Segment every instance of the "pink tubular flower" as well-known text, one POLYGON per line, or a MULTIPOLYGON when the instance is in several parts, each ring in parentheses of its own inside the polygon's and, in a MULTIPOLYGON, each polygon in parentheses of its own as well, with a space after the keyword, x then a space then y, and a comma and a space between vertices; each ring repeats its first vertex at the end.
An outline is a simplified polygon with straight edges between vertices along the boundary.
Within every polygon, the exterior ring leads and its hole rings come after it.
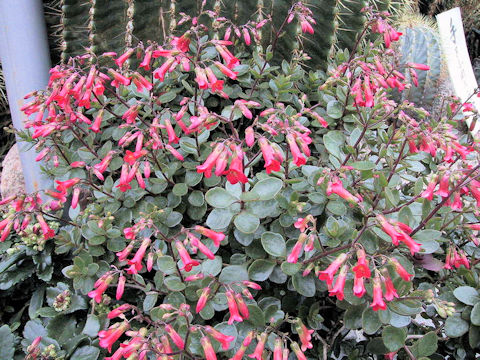
POLYGON ((346 279, 347 274, 349 269, 348 265, 344 265, 340 271, 339 275, 337 277, 335 284, 333 288, 329 290, 329 296, 336 296, 338 300, 343 300, 344 298, 344 290, 346 279))
POLYGON ((173 58, 168 58, 162 65, 153 72, 154 78, 159 79, 162 83, 164 80, 165 74, 169 71, 170 67, 174 64, 175 60, 175 58, 171 57, 173 58))
POLYGON ((401 240, 402 241, 403 241, 406 246, 408 246, 411 253, 413 257, 413 255, 421 250, 421 244, 419 244, 416 242, 409 236, 405 234, 401 240))
POLYGON ((306 351, 307 349, 311 349, 313 348, 313 344, 311 342, 312 337, 311 335, 313 334, 314 330, 310 330, 305 326, 301 320, 302 319, 297 319, 296 324, 296 330, 300 339, 301 343, 301 349, 302 351, 306 351))
POLYGON ((198 173, 204 173, 207 178, 211 177, 212 170, 215 164, 217 159, 223 151, 224 151, 225 147, 222 143, 217 143, 215 147, 211 153, 209 154, 207 158, 203 164, 196 167, 198 173))
POLYGON ((123 232, 126 239, 131 240, 135 239, 136 235, 136 232, 133 227, 128 227, 124 229, 123 232))
POLYGON ((434 178, 427 186, 427 188, 421 193, 421 197, 431 201, 432 199, 433 201, 434 191, 437 184, 436 178, 434 178))
POLYGON ((364 284, 364 278, 362 277, 356 277, 354 278, 354 282, 353 291, 354 295, 360 298, 366 293, 366 290, 364 284))
POLYGON ((305 232, 306 228, 307 230, 308 224, 311 220, 312 222, 312 216, 310 215, 311 216, 307 216, 304 218, 298 218, 296 222, 294 223, 294 227, 300 230, 300 232, 305 232))
POLYGON ((447 171, 447 174, 446 172, 442 178, 441 177, 439 188, 435 193, 435 195, 439 195, 443 198, 445 198, 449 196, 450 195, 449 190, 450 175, 447 171))
POLYGON ((151 239, 149 238, 144 238, 140 247, 137 251, 133 259, 128 261, 128 264, 131 265, 128 269, 128 273, 133 274, 135 274, 142 269, 142 261, 144 257, 145 253, 147 249, 150 245, 151 243, 151 239))
POLYGON ((134 50, 135 49, 128 49, 127 51, 118 58, 114 60, 114 61, 118 67, 122 67, 123 63, 133 54, 134 50))
POLYGON ((62 181, 56 180, 57 185, 56 188, 58 191, 63 192, 64 192, 69 189, 69 188, 74 186, 80 182, 80 178, 74 178, 64 181, 62 181))
POLYGON ((327 285, 332 285, 334 277, 334 276, 337 271, 343 264, 347 259, 347 254, 343 253, 342 252, 327 268, 327 269, 319 272, 319 280, 321 280, 326 281, 327 285))
POLYGON ((248 307, 243 299, 242 295, 239 293, 235 293, 234 296, 235 296, 235 300, 236 302, 240 313, 244 320, 249 318, 249 311, 248 307))
POLYGON ((242 322, 243 322, 243 318, 240 316, 238 307, 234 294, 231 290, 227 290, 225 294, 227 300, 230 316, 228 323, 230 325, 234 323, 235 321, 242 322))
POLYGON ((4 242, 6 240, 10 233, 13 225, 13 222, 10 220, 9 222, 5 223, 5 225, 2 230, 2 232, 0 238, 0 242, 4 242))
POLYGON ((370 278, 371 274, 366 257, 365 251, 361 248, 357 250, 357 264, 352 269, 355 274, 355 278, 370 278))
POLYGON ((293 157, 293 160, 296 166, 300 166, 306 164, 306 159, 300 150, 294 136, 291 134, 287 134, 286 138, 287 142, 289 145, 290 150, 293 157))
POLYGON ((107 316, 108 319, 112 319, 117 317, 119 316, 130 309, 131 309, 132 306, 129 304, 124 304, 110 311, 107 316))
POLYGON ((298 360, 307 360, 306 356, 300 348, 297 342, 292 342, 290 345, 292 350, 295 354, 298 360))
POLYGON ((387 301, 391 301, 395 298, 398 298, 399 296, 390 277, 388 273, 388 270, 384 269, 382 269, 382 273, 383 275, 381 279, 383 280, 385 287, 385 294, 384 296, 387 301))
POLYGON ((169 119, 164 119, 165 128, 167 132, 168 136, 168 142, 171 143, 178 143, 179 139, 175 133, 175 132, 173 128, 169 119))
POLYGON ((254 130, 252 126, 250 126, 246 128, 245 133, 245 142, 248 147, 250 147, 254 145, 255 139, 254 130))
POLYGON ((89 297, 94 299, 99 304, 102 300, 102 296, 104 292, 105 292, 109 285, 113 280, 114 276, 109 273, 107 273, 97 280, 95 284, 96 289, 89 292, 88 295, 89 297))
POLYGON ((393 265, 394 268, 398 275, 405 281, 410 281, 413 277, 413 275, 408 273, 404 267, 400 264, 398 260, 394 258, 390 258, 389 261, 390 264, 393 265))
POLYGON ((379 309, 384 310, 386 309, 386 305, 383 299, 383 296, 381 283, 380 278, 378 274, 377 273, 373 280, 373 301, 370 306, 371 306, 374 311, 378 311, 379 309))
POLYGON ((189 282, 200 280, 204 279, 205 277, 203 273, 199 273, 197 274, 191 275, 184 278, 184 281, 189 282))
POLYGON ((266 341, 267 341, 267 333, 262 333, 259 339, 253 354, 248 355, 249 359, 250 358, 258 360, 262 360, 263 358, 263 353, 266 341))
POLYGON ((252 289, 256 290, 260 290, 262 289, 261 286, 253 282, 249 281, 242 281, 242 284, 252 289))
POLYGON ((182 155, 175 149, 169 144, 167 144, 166 146, 165 144, 165 149, 166 149, 177 159, 181 161, 185 160, 184 159, 183 155, 182 155))
POLYGON ((143 60, 140 64, 139 67, 143 68, 147 71, 151 70, 150 69, 150 65, 152 57, 152 52, 150 48, 148 48, 145 53, 144 59, 143 60))
POLYGON ((195 226, 194 230, 203 235, 211 239, 216 247, 219 247, 222 240, 223 241, 225 237, 224 233, 217 232, 213 230, 205 228, 205 227, 197 225, 198 226, 195 226))
POLYGON ((228 360, 243 360, 244 355, 253 338, 254 334, 254 332, 252 331, 250 331, 245 338, 242 343, 242 344, 233 357, 228 360))
POLYGON ((101 122, 102 124, 103 112, 104 112, 102 108, 98 113, 91 127, 90 128, 93 132, 98 133, 100 132, 101 122))
POLYGON ((196 237, 192 234, 189 233, 188 236, 191 245, 196 248, 202 253, 209 259, 211 260, 215 259, 215 257, 212 251, 196 237))
POLYGON ((85 162, 81 161, 75 161, 70 164, 70 167, 74 168, 78 168, 83 167, 85 166, 85 162))
POLYGON ((200 265, 201 264, 197 261, 192 259, 189 254, 188 252, 180 241, 175 241, 175 246, 177 250, 183 264, 183 266, 182 270, 186 271, 187 272, 191 271, 193 267, 200 265))
POLYGON ((77 187, 77 188, 74 189, 73 192, 71 203, 71 206, 74 210, 78 205, 78 204, 80 192, 81 189, 77 187))
POLYGON ((288 263, 297 263, 298 259, 303 248, 303 246, 308 237, 305 233, 301 233, 296 243, 292 249, 291 253, 288 255, 287 260, 288 263))
POLYGON ((54 237, 55 235, 55 231, 49 227, 45 220, 41 214, 37 214, 36 216, 37 220, 40 225, 43 235, 45 240, 47 240, 54 237))
POLYGON ((104 348, 108 348, 109 353, 113 345, 123 334, 129 327, 129 322, 125 321, 121 323, 116 323, 107 330, 100 331, 98 334, 99 339, 100 339, 99 343, 100 347, 104 348))
POLYGON ((208 83, 208 79, 207 77, 204 69, 199 67, 195 67, 195 72, 196 76, 195 80, 198 85, 200 89, 207 89, 209 84, 208 83))
POLYGON ((274 350, 273 355, 273 360, 283 360, 283 342, 281 337, 277 337, 275 340, 274 350))
POLYGON ((200 340, 204 353, 205 357, 206 360, 217 360, 216 354, 214 349, 208 337, 207 336, 203 336, 200 340))
POLYGON ((165 330, 171 339, 177 347, 181 350, 183 350, 185 346, 184 340, 181 337, 170 324, 166 324, 165 326, 165 330))
POLYGON ((415 63, 409 62, 407 64, 408 67, 413 68, 417 70, 421 70, 426 71, 430 70, 430 67, 427 65, 415 63))
POLYGON ((260 137, 258 140, 262 153, 265 163, 265 167, 267 174, 269 174, 273 171, 279 171, 280 169, 280 162, 276 159, 274 155, 274 151, 272 147, 268 141, 265 137, 260 137))
POLYGON ((217 330, 210 326, 205 326, 205 331, 217 341, 221 344, 223 350, 228 350, 232 341, 236 338, 232 336, 225 335, 217 330))
POLYGON ((211 291, 210 287, 205 287, 207 288, 204 288, 197 302, 196 307, 196 313, 198 313, 203 310, 207 302, 211 291))
POLYGON ((127 86, 130 84, 130 79, 120 74, 114 70, 113 69, 109 69, 108 72, 114 79, 111 84, 115 87, 119 87, 120 84, 124 84, 122 85, 127 86))
POLYGON ((244 184, 248 182, 248 178, 244 175, 243 161, 240 157, 236 156, 232 159, 232 160, 228 169, 222 174, 226 175, 227 181, 228 181, 232 184, 236 184, 239 182, 244 184))
POLYGON ((221 63, 217 61, 214 62, 214 63, 221 72, 226 76, 233 80, 234 80, 237 78, 237 74, 239 73, 232 71, 232 70, 221 63))
POLYGON ((354 204, 361 202, 361 200, 353 195, 349 192, 343 187, 343 183, 338 179, 337 178, 334 182, 330 181, 329 182, 327 186, 326 195, 329 196, 333 193, 334 193, 351 203, 354 204))
POLYGON ((119 300, 120 300, 123 295, 125 286, 126 280, 125 276, 121 275, 119 278, 117 286, 116 295, 116 299, 119 300))

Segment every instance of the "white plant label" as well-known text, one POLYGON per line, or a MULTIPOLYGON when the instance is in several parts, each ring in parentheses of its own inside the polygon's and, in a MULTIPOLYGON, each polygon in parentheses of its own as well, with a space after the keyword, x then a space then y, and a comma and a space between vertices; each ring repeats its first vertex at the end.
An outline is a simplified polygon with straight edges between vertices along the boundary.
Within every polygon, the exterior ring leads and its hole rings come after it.
MULTIPOLYGON (((480 111, 480 99, 476 96, 470 97, 478 86, 470 60, 467 48, 462 21, 460 8, 457 7, 442 13, 436 16, 443 51, 443 55, 446 61, 451 82, 453 86, 456 96, 463 102, 467 101, 472 103, 476 109, 480 111)), ((473 125, 474 117, 470 116, 467 121, 472 133, 475 135, 480 131, 480 121, 476 121, 473 125)))

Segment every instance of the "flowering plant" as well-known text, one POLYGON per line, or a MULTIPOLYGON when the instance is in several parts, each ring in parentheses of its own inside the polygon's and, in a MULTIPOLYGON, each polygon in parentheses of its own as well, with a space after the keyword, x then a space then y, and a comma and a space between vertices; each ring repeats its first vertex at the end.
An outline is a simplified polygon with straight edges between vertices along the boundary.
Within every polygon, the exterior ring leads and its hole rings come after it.
MULTIPOLYGON (((396 104, 390 94, 414 86, 419 72, 428 71, 428 65, 409 63, 407 69, 396 69, 398 54, 393 45, 401 35, 386 20, 388 14, 366 11, 367 25, 352 51, 339 51, 326 73, 302 69, 303 53, 276 67, 268 62, 278 59, 274 43, 266 50, 254 44, 265 21, 237 26, 212 11, 202 9, 198 18, 184 17, 178 22, 190 24, 190 30, 164 44, 140 44, 122 54, 107 53, 97 58, 88 54, 52 69, 48 90, 30 94, 31 101, 24 106, 33 142, 48 173, 55 177, 55 190, 1 201, 11 207, 0 224, 2 251, 12 256, 2 262, 1 284, 17 285, 34 274, 38 281, 30 298, 22 345, 28 359, 209 359, 369 358, 372 354, 411 359, 448 356, 471 358, 478 352, 480 317, 478 247, 480 188, 477 142, 455 129, 468 107, 452 100, 435 116, 409 102, 396 104), (201 23, 202 16, 212 19, 214 35, 201 23)), ((297 18, 304 32, 313 32, 310 9, 299 3, 293 5, 283 25, 297 18)), ((0 329, 7 338, 19 327, 22 314, 0 329)), ((13 358, 14 341, 0 347, 13 358)))

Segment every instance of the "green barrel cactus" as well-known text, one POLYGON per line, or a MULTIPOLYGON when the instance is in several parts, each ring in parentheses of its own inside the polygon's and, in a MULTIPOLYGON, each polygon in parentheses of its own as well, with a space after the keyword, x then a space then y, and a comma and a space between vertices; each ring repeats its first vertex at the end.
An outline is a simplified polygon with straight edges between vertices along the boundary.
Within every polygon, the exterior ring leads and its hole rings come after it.
MULTIPOLYGON (((162 43, 167 36, 177 30, 175 20, 181 12, 195 17, 202 0, 90 0, 83 2, 72 0, 62 0, 62 14, 61 19, 62 35, 62 60, 67 61, 70 57, 90 51, 99 54, 105 51, 115 51, 120 54, 127 48, 139 41, 145 42, 150 40, 162 43)), ((307 65, 316 68, 320 67, 325 68, 328 60, 338 48, 352 48, 358 33, 364 26, 365 18, 360 10, 367 5, 382 10, 391 10, 411 0, 306 0, 304 1, 312 10, 317 23, 314 27, 315 35, 306 35, 301 33, 299 25, 294 21, 286 26, 286 34, 278 41, 277 49, 280 53, 290 55, 297 49, 304 49, 312 58, 307 65)), ((279 28, 294 0, 233 0, 227 1, 207 0, 206 8, 215 9, 220 8, 220 14, 232 19, 238 24, 243 24, 251 19, 258 20, 272 16, 273 26, 265 26, 260 34, 263 42, 267 44, 271 42, 274 30, 279 28)))
MULTIPOLYGON (((401 54, 400 65, 405 68, 408 62, 425 64, 430 67, 430 71, 417 71, 418 77, 418 86, 407 89, 397 95, 397 101, 402 101, 407 100, 413 102, 418 106, 431 110, 438 95, 438 89, 447 79, 447 70, 442 58, 442 54, 440 40, 438 33, 433 23, 431 23, 425 18, 419 15, 408 15, 399 20, 400 25, 399 30, 403 33, 398 44, 398 48, 401 54)), ((406 75, 410 76, 408 71, 405 71, 406 75)))

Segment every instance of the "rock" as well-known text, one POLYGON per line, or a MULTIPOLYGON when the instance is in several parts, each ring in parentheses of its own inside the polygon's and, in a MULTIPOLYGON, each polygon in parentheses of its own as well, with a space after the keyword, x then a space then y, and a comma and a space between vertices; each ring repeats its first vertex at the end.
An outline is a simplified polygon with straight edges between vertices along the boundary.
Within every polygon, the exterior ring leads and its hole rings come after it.
POLYGON ((2 164, 3 169, 2 171, 0 183, 0 191, 2 199, 4 199, 12 195, 26 194, 25 186, 25 182, 19 153, 18 145, 14 144, 5 157, 2 164))

